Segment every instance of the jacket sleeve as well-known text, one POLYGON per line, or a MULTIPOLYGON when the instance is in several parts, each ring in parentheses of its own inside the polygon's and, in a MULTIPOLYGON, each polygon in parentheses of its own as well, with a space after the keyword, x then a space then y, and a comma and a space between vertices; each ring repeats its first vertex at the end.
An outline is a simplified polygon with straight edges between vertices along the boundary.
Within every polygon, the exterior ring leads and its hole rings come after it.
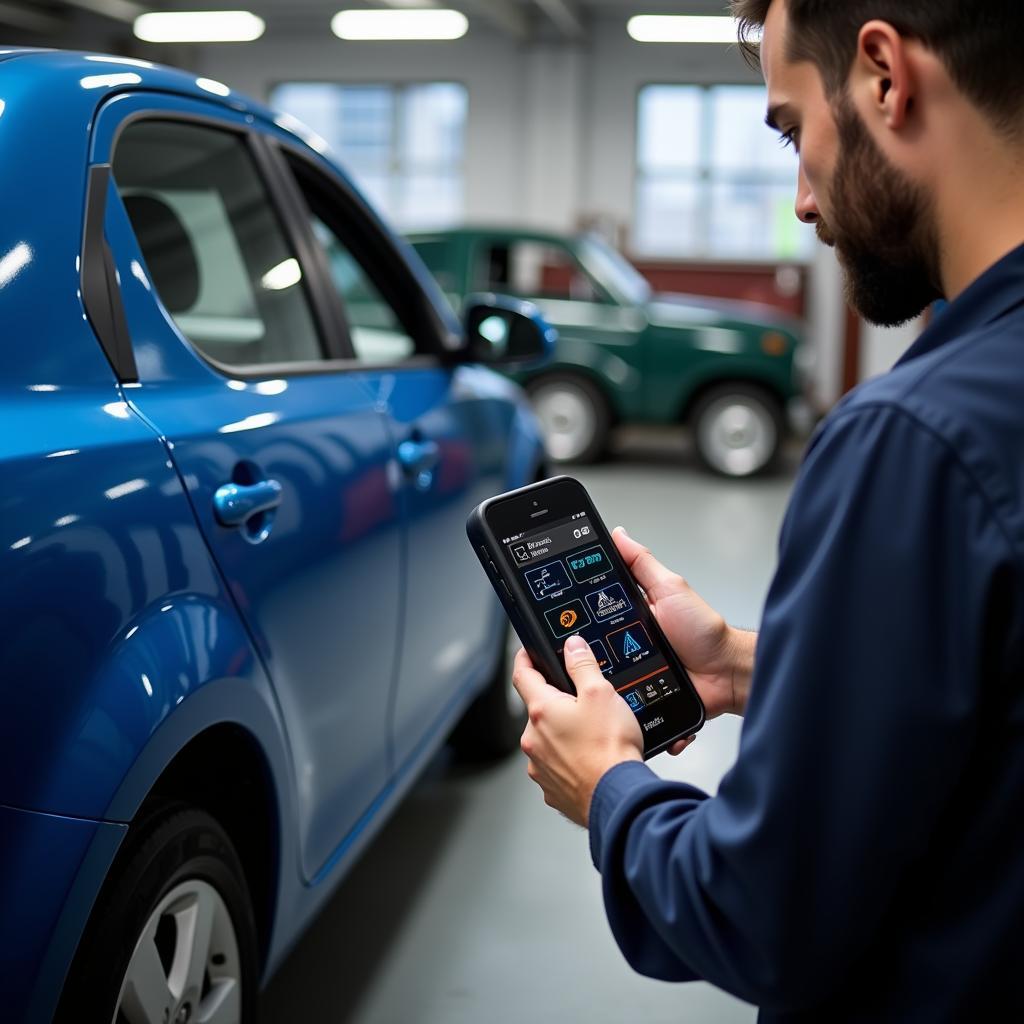
POLYGON ((620 948, 637 971, 670 981, 702 978, 761 1007, 794 1011, 812 1004, 834 988, 887 913, 901 882, 924 851, 971 746, 980 677, 987 594, 996 566, 1012 555, 983 495, 945 442, 905 412, 890 406, 856 406, 824 428, 802 468, 782 533, 779 563, 763 615, 755 676, 737 761, 713 798, 681 783, 662 781, 643 764, 620 765, 606 774, 595 791, 590 816, 591 850, 600 871, 608 919, 620 948))

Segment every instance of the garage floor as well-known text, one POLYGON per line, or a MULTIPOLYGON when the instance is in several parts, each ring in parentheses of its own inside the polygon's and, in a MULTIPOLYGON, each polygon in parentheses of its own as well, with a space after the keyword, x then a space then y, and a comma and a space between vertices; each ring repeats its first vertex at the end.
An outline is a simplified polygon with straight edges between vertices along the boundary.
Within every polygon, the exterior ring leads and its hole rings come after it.
MULTIPOLYGON (((262 1006, 264 1024, 517 1024, 555 1021, 617 1024, 632 1019, 650 1024, 751 1024, 757 1011, 705 985, 667 985, 638 977, 622 961, 603 917, 598 876, 590 864, 586 834, 550 812, 525 774, 521 757, 487 770, 463 770, 442 754, 375 841, 266 990, 262 1006)), ((679 436, 636 432, 622 438, 612 462, 573 470, 590 490, 609 527, 622 523, 735 624, 755 627, 775 560, 776 538, 792 482, 793 454, 781 476, 745 483, 716 480, 697 471, 679 436)), ((658 757, 654 770, 713 790, 736 756, 740 721, 728 717, 709 724, 682 758, 658 757)))

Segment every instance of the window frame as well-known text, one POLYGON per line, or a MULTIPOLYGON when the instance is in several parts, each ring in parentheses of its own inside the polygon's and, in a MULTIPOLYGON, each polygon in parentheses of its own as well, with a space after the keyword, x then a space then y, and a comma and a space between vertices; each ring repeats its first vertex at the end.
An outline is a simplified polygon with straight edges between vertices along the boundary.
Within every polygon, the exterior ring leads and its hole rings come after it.
MULTIPOLYGON (((642 248, 637 244, 640 206, 641 183, 660 180, 644 171, 640 156, 640 100, 645 90, 660 87, 696 89, 700 94, 699 150, 696 168, 691 172, 680 172, 680 176, 669 180, 684 180, 683 174, 691 174, 690 179, 709 196, 714 177, 710 105, 710 95, 715 88, 741 88, 764 89, 764 85, 749 81, 693 81, 649 80, 641 83, 636 90, 634 106, 634 120, 630 232, 630 250, 636 258, 647 261, 668 261, 687 264, 718 265, 729 267, 772 267, 784 264, 806 264, 810 257, 806 255, 785 256, 715 255, 706 245, 703 251, 691 253, 671 252, 642 248)), ((757 185, 776 184, 773 179, 754 173, 744 177, 744 183, 757 185)), ((795 169, 791 183, 795 199, 796 173, 795 169)), ((709 232, 702 227, 705 243, 710 241, 709 232)), ((710 203, 703 203, 700 207, 710 213, 710 203)))
MULTIPOLYGON (((416 354, 403 362, 373 366, 356 358, 341 297, 335 288, 323 249, 315 238, 302 194, 283 155, 284 149, 298 158, 337 191, 351 209, 362 210, 362 219, 379 233, 388 236, 367 206, 336 173, 326 170, 297 143, 281 140, 256 123, 238 124, 208 114, 145 107, 131 112, 118 121, 111 137, 108 167, 119 201, 123 201, 112 170, 123 132, 140 121, 185 123, 231 134, 242 139, 267 195, 282 234, 303 269, 302 284, 323 355, 323 359, 251 364, 226 364, 207 355, 178 328, 169 313, 164 312, 168 322, 192 353, 204 364, 226 379, 249 380, 310 376, 366 370, 447 364, 460 361, 461 349, 443 341, 450 336, 436 311, 437 353, 416 354)), ((82 268, 100 257, 95 244, 87 249, 83 242, 81 254, 82 268)), ((411 272, 405 267, 410 286, 414 285, 426 305, 434 307, 411 272)), ((403 268, 405 260, 392 244, 393 255, 403 268)))

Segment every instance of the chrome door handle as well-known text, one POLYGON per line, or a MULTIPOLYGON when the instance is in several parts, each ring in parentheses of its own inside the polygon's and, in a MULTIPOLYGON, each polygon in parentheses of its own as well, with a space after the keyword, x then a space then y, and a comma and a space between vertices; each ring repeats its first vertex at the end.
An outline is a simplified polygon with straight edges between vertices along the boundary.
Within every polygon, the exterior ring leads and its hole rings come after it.
POLYGON ((227 527, 240 527, 255 516, 273 511, 281 504, 283 492, 282 485, 275 479, 266 479, 251 485, 242 485, 231 483, 223 485, 216 490, 213 500, 215 516, 220 524, 227 527))

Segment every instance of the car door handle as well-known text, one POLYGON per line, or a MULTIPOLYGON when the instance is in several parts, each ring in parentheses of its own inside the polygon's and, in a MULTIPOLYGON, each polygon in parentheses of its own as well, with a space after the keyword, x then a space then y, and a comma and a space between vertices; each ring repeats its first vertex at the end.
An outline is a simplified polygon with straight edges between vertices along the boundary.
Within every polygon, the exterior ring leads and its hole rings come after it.
POLYGON ((441 458, 441 448, 436 442, 422 439, 408 439, 398 445, 397 453, 399 462, 406 475, 412 479, 416 488, 422 491, 428 490, 433 482, 434 470, 441 458))
POLYGON ((241 527, 250 519, 262 513, 270 512, 281 504, 283 491, 282 485, 275 479, 266 479, 251 485, 225 484, 217 489, 213 498, 215 516, 220 524, 227 527, 241 527))

